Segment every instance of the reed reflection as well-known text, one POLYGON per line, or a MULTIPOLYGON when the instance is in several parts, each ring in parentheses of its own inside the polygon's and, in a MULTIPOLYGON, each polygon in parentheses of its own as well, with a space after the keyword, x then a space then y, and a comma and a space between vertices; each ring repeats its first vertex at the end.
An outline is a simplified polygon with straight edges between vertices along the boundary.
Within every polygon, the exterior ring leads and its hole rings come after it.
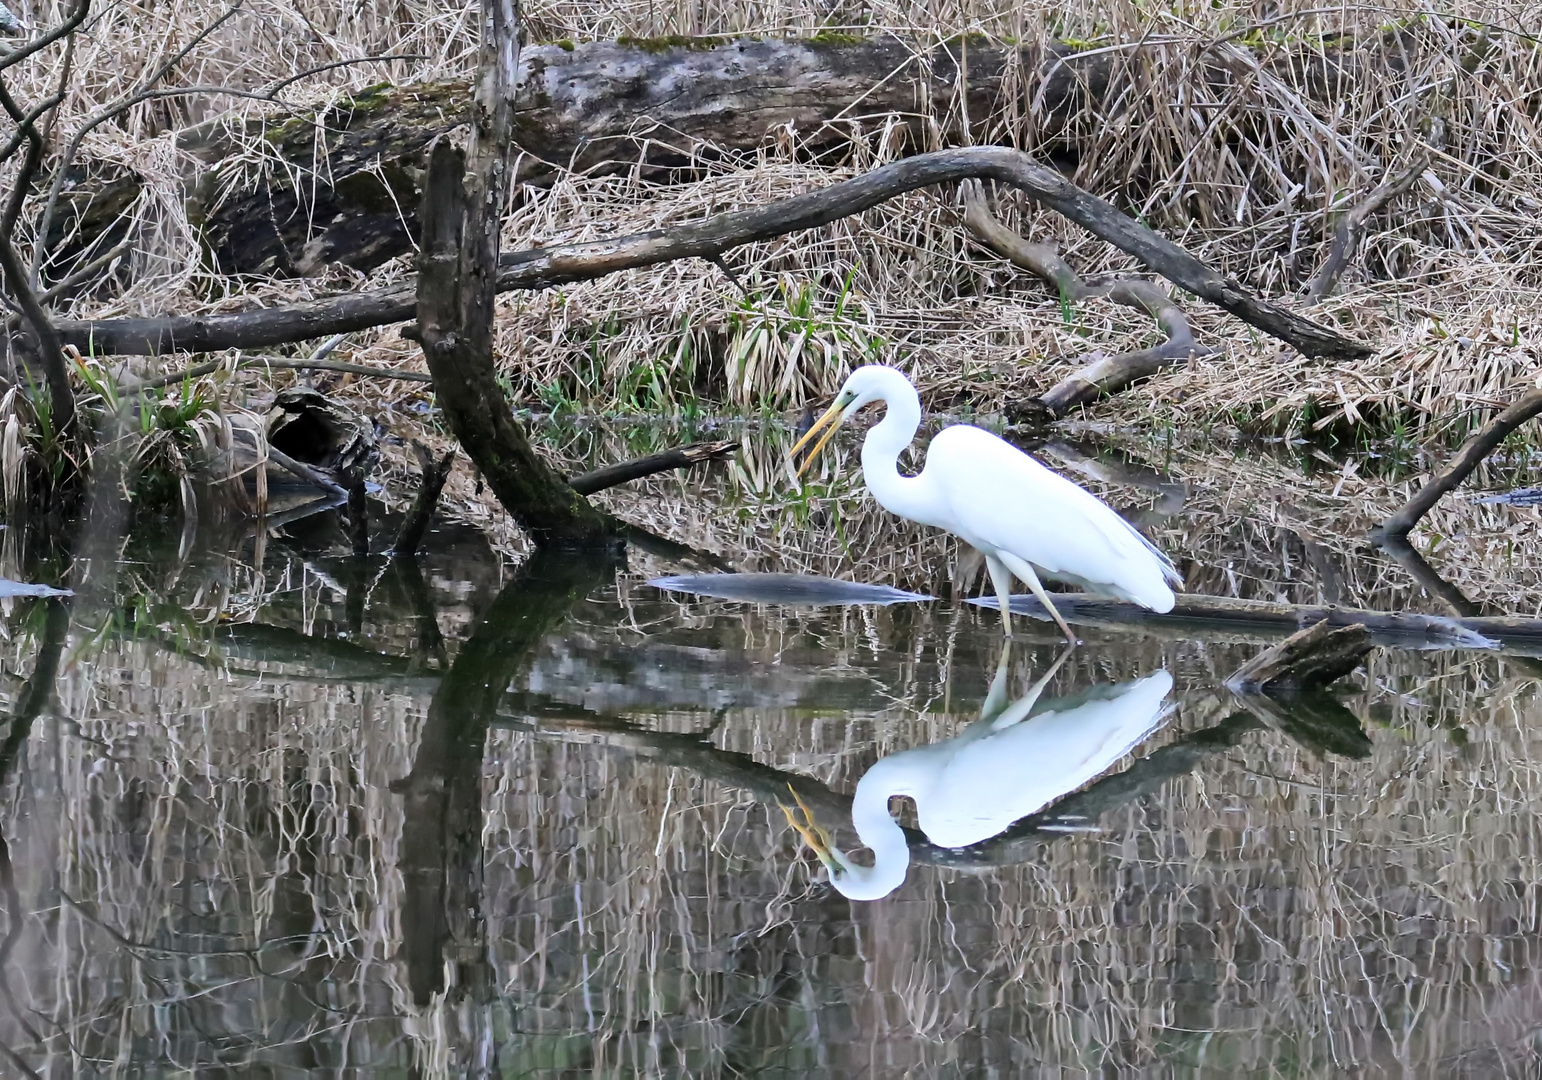
POLYGON ((871 867, 855 863, 837 848, 806 802, 794 791, 802 818, 784 806, 788 819, 827 868, 833 888, 852 900, 873 900, 888 896, 904 882, 912 856, 904 831, 889 811, 890 800, 897 796, 914 799, 920 829, 935 846, 960 850, 993 838, 1104 772, 1164 724, 1171 712, 1163 706, 1174 682, 1165 668, 1139 680, 1090 688, 1073 695, 1040 700, 1050 680, 1075 649, 1066 648, 1020 699, 1007 701, 1010 643, 1003 650, 979 719, 954 738, 883 757, 860 778, 853 798, 851 815, 855 832, 874 857, 871 867))

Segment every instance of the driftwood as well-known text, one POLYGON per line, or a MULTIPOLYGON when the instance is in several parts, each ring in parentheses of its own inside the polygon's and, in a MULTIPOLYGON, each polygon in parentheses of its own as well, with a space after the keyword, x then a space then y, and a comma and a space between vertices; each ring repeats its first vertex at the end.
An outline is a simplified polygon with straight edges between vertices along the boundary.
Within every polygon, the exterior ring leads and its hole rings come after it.
MULTIPOLYGON (((990 179, 1013 186, 1141 261, 1163 277, 1311 356, 1350 358, 1368 355, 1371 348, 1269 301, 1258 299, 1187 252, 1023 153, 999 147, 978 147, 921 154, 811 193, 694 222, 617 238, 510 253, 499 259, 497 290, 540 289, 684 259, 715 257, 737 246, 824 225, 871 208, 899 194, 929 186, 971 179, 990 179)), ((140 319, 61 320, 56 324, 63 341, 93 355, 148 354, 272 346, 407 321, 414 316, 415 284, 292 305, 231 314, 140 319)))
POLYGON ((1372 531, 1372 539, 1378 542, 1405 538, 1412 529, 1444 495, 1455 488, 1516 429, 1528 420, 1542 413, 1542 379, 1538 385, 1530 388, 1512 404, 1490 420, 1477 432, 1468 439, 1446 465, 1436 472, 1404 506, 1372 531))
MULTIPOLYGON (((1377 646, 1407 649, 1442 648, 1488 649, 1521 656, 1542 656, 1542 619, 1501 616, 1446 617, 1406 613, 1278 603, 1179 593, 1172 613, 1158 614, 1134 604, 1081 594, 1057 593, 1052 595, 1056 606, 1069 622, 1116 627, 1135 626, 1148 635, 1171 635, 1188 640, 1272 641, 1324 620, 1332 626, 1364 625, 1377 646)), ((1013 596, 1012 612, 1042 619, 1049 616, 1032 596, 1013 596)), ((976 606, 995 608, 995 597, 979 597, 968 601, 976 606)))
POLYGON ((569 478, 567 482, 578 493, 585 496, 638 479, 662 472, 689 467, 701 463, 721 459, 732 453, 740 444, 736 441, 716 441, 691 444, 594 470, 569 478))
POLYGON ((1306 289, 1306 298, 1310 301, 1317 301, 1333 292, 1356 250, 1366 221, 1389 202, 1410 190, 1427 168, 1429 159, 1427 155, 1420 155, 1410 167, 1389 181, 1379 186, 1341 218, 1336 228, 1330 251, 1323 264, 1306 289))
POLYGON ((989 212, 980 183, 970 181, 961 185, 965 202, 964 225, 974 237, 991 250, 1056 287, 1064 304, 1074 304, 1096 296, 1106 296, 1113 302, 1140 310, 1154 317, 1168 340, 1154 347, 1111 357, 1102 357, 1073 373, 1017 411, 1041 419, 1057 419, 1080 405, 1117 392, 1138 381, 1195 356, 1205 356, 1211 351, 1195 343, 1187 318, 1165 290, 1146 280, 1122 279, 1093 284, 1084 281, 1051 245, 1029 241, 1005 226, 989 212))
POLYGON ((1268 693, 1322 689, 1356 669, 1374 647, 1369 632, 1363 624, 1334 627, 1325 619, 1265 650, 1245 663, 1225 681, 1228 688, 1241 693, 1268 693))

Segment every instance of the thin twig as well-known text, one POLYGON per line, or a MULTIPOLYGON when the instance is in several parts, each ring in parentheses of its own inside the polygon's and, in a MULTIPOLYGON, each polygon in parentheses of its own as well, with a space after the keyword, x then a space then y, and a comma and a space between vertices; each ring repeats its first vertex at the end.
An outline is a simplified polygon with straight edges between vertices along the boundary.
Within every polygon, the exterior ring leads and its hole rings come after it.
POLYGON ((696 443, 583 473, 568 480, 569 486, 585 496, 644 477, 721 458, 733 452, 740 444, 736 441, 721 441, 696 443))

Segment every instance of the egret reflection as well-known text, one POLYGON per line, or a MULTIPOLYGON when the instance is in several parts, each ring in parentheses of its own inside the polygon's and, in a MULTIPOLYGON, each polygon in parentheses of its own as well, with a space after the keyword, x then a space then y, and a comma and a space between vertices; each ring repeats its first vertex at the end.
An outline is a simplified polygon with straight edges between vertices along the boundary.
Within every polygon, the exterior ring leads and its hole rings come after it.
POLYGON ((1164 724, 1170 711, 1163 707, 1174 681, 1165 669, 1137 681, 1094 687, 1071 696, 1040 701, 1044 688, 1073 650, 1067 648, 1019 700, 1006 701, 1009 649, 1004 649, 980 718, 954 738, 880 758, 860 779, 852 801, 852 822, 859 839, 873 854, 872 866, 857 865, 836 848, 807 805, 797 798, 802 819, 784 806, 789 820, 828 869, 832 886, 851 900, 875 900, 892 893, 904 881, 911 858, 905 834, 888 809, 891 797, 906 796, 915 801, 919 827, 932 843, 949 848, 964 848, 989 839, 1098 776, 1164 724))

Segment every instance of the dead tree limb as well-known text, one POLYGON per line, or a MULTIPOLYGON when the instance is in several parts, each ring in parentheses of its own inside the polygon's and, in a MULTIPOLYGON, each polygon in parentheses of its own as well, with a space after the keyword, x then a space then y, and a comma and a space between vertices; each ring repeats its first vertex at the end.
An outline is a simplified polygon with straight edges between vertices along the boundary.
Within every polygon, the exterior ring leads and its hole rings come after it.
POLYGON ((964 225, 984 246, 1056 287, 1064 304, 1076 303, 1094 296, 1106 295, 1111 301, 1143 311, 1155 318, 1168 339, 1159 346, 1111 357, 1103 357, 1066 377, 1033 402, 1029 411, 1050 419, 1059 418, 1080 405, 1117 392, 1166 368, 1210 351, 1195 343, 1187 318, 1165 291, 1152 283, 1134 278, 1089 285, 1069 266, 1053 246, 1029 241, 1001 223, 989 210, 980 183, 971 180, 961 185, 965 203, 964 225))
POLYGON ((1295 691, 1322 689, 1353 671, 1374 647, 1369 631, 1363 624, 1334 627, 1325 619, 1293 635, 1253 657, 1236 670, 1226 681, 1226 686, 1238 693, 1271 693, 1282 690, 1295 691))
MULTIPOLYGON (((1269 301, 1259 299, 1178 246, 1019 151, 998 147, 976 147, 918 155, 806 194, 689 223, 618 238, 510 253, 498 261, 497 290, 535 290, 684 259, 713 257, 741 245, 820 226, 867 210, 904 192, 978 177, 1011 185, 1136 258, 1163 277, 1311 356, 1353 358, 1370 354, 1371 348, 1269 301)), ((230 314, 143 319, 59 321, 63 340, 95 355, 200 352, 276 345, 406 321, 414 317, 414 287, 407 285, 371 292, 355 293, 302 304, 230 314)))
POLYGON ((695 443, 583 473, 568 480, 568 485, 580 494, 585 496, 638 479, 662 472, 684 468, 725 457, 739 446, 737 441, 695 443))
POLYGON ((1363 228, 1367 220, 1389 202, 1410 190, 1427 169, 1429 161, 1428 154, 1421 154, 1411 166, 1391 180, 1379 186, 1340 219, 1330 251, 1322 266, 1306 288, 1306 300, 1316 302, 1334 291, 1342 274, 1359 245, 1363 228))
POLYGON ((1379 543, 1386 539, 1405 538, 1412 529, 1444 495, 1458 486, 1515 430, 1528 420, 1542 413, 1542 386, 1534 386, 1469 438, 1446 465, 1434 473, 1419 491, 1398 511, 1372 530, 1372 539, 1379 543))
POLYGON ((418 440, 414 440, 412 446, 420 464, 421 479, 412 509, 403 524, 392 547, 392 554, 399 558, 412 558, 416 553, 431 521, 443 488, 453 465, 455 454, 453 449, 436 461, 432 451, 418 440))
POLYGON ((518 18, 516 0, 483 0, 473 130, 465 156, 445 139, 433 148, 421 212, 422 245, 417 286, 417 336, 434 381, 437 400, 461 446, 486 479, 501 504, 542 547, 590 548, 615 546, 619 528, 612 519, 592 506, 536 454, 498 383, 493 354, 494 303, 498 287, 500 217, 508 162, 518 18))

